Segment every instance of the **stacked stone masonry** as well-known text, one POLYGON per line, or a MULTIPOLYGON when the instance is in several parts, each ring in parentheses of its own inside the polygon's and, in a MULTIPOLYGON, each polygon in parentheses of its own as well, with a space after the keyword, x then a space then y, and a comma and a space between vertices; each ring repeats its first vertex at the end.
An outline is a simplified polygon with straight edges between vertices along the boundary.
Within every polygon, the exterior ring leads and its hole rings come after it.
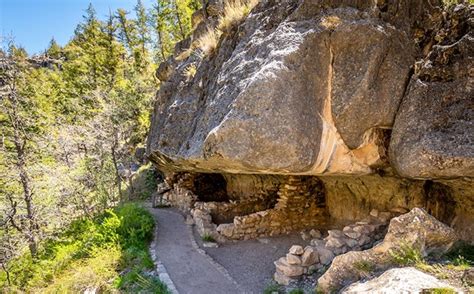
MULTIPOLYGON (((380 241, 384 236, 386 232, 388 222, 394 214, 390 212, 380 212, 377 210, 372 210, 369 217, 359 222, 346 226, 341 230, 328 230, 327 235, 324 239, 318 238, 311 239, 311 245, 304 248, 296 244, 290 248, 288 254, 274 262, 276 269, 274 276, 275 281, 281 284, 285 285, 305 274, 309 274, 330 264, 335 256, 343 254, 350 251, 361 251, 372 247, 375 243, 380 241)), ((322 235, 313 230, 310 235, 322 235)))

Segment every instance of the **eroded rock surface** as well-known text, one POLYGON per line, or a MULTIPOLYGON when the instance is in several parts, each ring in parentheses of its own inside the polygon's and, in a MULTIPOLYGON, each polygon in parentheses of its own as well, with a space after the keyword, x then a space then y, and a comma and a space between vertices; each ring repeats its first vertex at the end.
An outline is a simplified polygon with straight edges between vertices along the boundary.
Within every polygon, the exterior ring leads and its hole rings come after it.
POLYGON ((323 291, 328 292, 341 289, 341 288, 359 280, 367 274, 366 269, 370 267, 370 271, 383 270, 395 265, 394 260, 394 254, 403 254, 404 250, 418 250, 423 257, 429 254, 440 255, 447 252, 457 239, 454 230, 437 220, 422 209, 415 208, 408 213, 402 215, 391 220, 388 230, 383 242, 370 249, 363 251, 352 251, 335 257, 330 267, 318 281, 318 286, 323 291))
POLYGON ((342 293, 346 294, 365 293, 394 293, 392 294, 401 293, 423 293, 423 290, 427 291, 437 289, 449 289, 452 291, 456 291, 456 289, 449 285, 428 274, 422 272, 414 268, 409 267, 407 268, 396 268, 388 270, 380 276, 365 282, 358 282, 351 285, 343 290, 342 293))
POLYGON ((384 129, 391 128, 410 76, 410 68, 415 63, 416 47, 412 38, 415 22, 421 22, 437 7, 422 1, 398 1, 398 12, 385 4, 375 5, 350 1, 264 1, 256 7, 242 25, 225 34, 221 39, 216 53, 202 60, 192 55, 184 61, 170 60, 159 74, 165 81, 158 95, 148 146, 151 157, 155 162, 178 169, 201 171, 222 171, 234 173, 311 174, 366 174, 384 162, 387 139, 384 129), (197 75, 189 79, 181 73, 191 64, 198 65, 197 75), (174 67, 174 74, 170 76, 169 67, 174 67))

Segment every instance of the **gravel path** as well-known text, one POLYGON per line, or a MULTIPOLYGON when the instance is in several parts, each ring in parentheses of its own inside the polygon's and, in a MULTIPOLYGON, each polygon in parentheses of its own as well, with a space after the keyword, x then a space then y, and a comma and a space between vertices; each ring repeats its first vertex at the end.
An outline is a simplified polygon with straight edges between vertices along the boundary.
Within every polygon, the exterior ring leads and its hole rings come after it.
POLYGON ((199 244, 214 260, 225 268, 229 273, 241 286, 245 293, 250 293, 261 294, 268 285, 272 283, 272 278, 275 271, 274 261, 283 256, 285 256, 291 246, 296 244, 304 246, 309 244, 303 240, 298 233, 290 235, 235 242, 220 244, 218 248, 203 248, 198 234, 194 232, 195 238, 199 244))
POLYGON ((184 219, 181 214, 172 209, 149 209, 154 216, 157 223, 157 235, 156 252, 159 260, 164 266, 177 289, 182 294, 204 294, 241 293, 243 292, 232 278, 198 247, 193 238, 191 229, 184 223, 184 219))

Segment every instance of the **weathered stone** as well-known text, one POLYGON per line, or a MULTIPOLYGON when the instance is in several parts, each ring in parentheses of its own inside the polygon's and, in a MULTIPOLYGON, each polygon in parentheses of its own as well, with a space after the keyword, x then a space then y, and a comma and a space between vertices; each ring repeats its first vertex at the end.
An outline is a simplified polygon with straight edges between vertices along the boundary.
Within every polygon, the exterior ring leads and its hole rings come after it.
POLYGON ((338 238, 336 237, 331 237, 331 236, 326 239, 326 247, 333 249, 334 248, 339 248, 345 245, 345 243, 342 236, 338 238))
POLYGON ((286 260, 288 263, 289 264, 294 265, 298 265, 302 264, 302 260, 299 256, 289 253, 287 253, 286 256, 286 260))
POLYGON ((329 237, 336 238, 340 238, 344 236, 343 232, 340 230, 328 230, 328 239, 329 237))
POLYGON ((470 287, 474 286, 474 268, 472 267, 470 268, 465 270, 463 274, 462 279, 463 283, 470 287))
POLYGON ((380 222, 384 223, 388 222, 391 218, 392 216, 390 212, 383 212, 379 213, 378 217, 377 217, 380 222))
POLYGON ((344 231, 344 235, 350 238, 355 239, 356 239, 360 238, 362 234, 359 232, 351 230, 346 230, 348 231, 344 231))
POLYGON ((394 123, 390 145, 390 158, 398 173, 405 177, 430 179, 437 178, 474 177, 474 110, 472 71, 474 67, 474 36, 472 28, 472 5, 460 5, 449 12, 450 18, 445 17, 445 21, 440 23, 445 26, 434 39, 442 44, 433 46, 424 59, 416 64, 415 73, 410 82, 407 93, 402 102, 394 123))
POLYGON ((278 260, 274 262, 277 271, 278 271, 286 276, 291 277, 295 277, 299 276, 303 274, 303 267, 298 265, 292 265, 287 262, 285 257, 283 257, 278 260))
POLYGON ((216 229, 219 233, 226 237, 230 237, 233 236, 234 232, 234 228, 235 228, 234 224, 220 224, 216 229))
POLYGON ((304 266, 310 266, 318 262, 319 262, 319 258, 318 254, 316 250, 310 246, 307 246, 304 250, 304 252, 302 256, 301 257, 301 265, 304 266))
POLYGON ((312 240, 311 240, 310 244, 312 245, 310 246, 317 247, 324 247, 326 243, 326 241, 324 240, 318 239, 314 239, 312 240))
POLYGON ((453 229, 440 222, 420 208, 414 208, 408 213, 392 219, 389 226, 387 234, 382 242, 371 249, 364 251, 353 251, 335 257, 329 269, 318 280, 318 286, 324 291, 335 291, 350 283, 357 281, 361 274, 354 268, 354 264, 361 262, 368 262, 374 265, 374 270, 385 270, 393 264, 392 252, 398 250, 403 246, 409 246, 417 249, 425 256, 429 254, 437 255, 442 254, 448 251, 457 239, 453 229))
POLYGON ((296 255, 302 255, 304 252, 304 250, 302 246, 298 245, 294 245, 289 249, 289 253, 296 255))
POLYGON ((355 240, 355 238, 347 238, 346 237, 345 242, 349 248, 352 248, 350 249, 355 250, 354 248, 358 246, 359 246, 359 244, 358 240, 355 240))
POLYGON ((291 281, 295 280, 283 274, 278 271, 276 271, 274 275, 274 279, 278 284, 283 285, 289 285, 291 281))
POLYGON ((331 262, 334 258, 335 257, 333 252, 325 247, 319 246, 315 248, 318 253, 319 259, 321 264, 326 265, 330 264, 331 262))
POLYGON ((219 247, 217 243, 215 242, 203 242, 203 247, 210 248, 217 248, 219 247))
POLYGON ((320 231, 316 229, 311 229, 309 233, 312 238, 315 239, 319 239, 323 236, 322 235, 320 231))
POLYGON ((379 213, 380 212, 376 209, 372 209, 370 212, 370 215, 374 217, 378 217, 379 213))
POLYGON ((342 290, 342 293, 348 294, 351 293, 369 293, 373 292, 382 293, 425 293, 423 290, 429 291, 429 289, 440 289, 438 288, 449 289, 457 294, 459 291, 448 284, 440 281, 436 278, 413 268, 394 268, 396 269, 391 269, 385 272, 380 276, 364 282, 357 282, 342 290))

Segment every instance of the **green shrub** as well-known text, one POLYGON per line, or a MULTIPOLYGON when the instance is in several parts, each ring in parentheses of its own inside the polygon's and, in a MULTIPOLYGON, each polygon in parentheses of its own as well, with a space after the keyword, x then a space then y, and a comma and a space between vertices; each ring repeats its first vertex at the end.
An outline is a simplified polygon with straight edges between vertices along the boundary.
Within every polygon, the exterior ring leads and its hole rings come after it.
POLYGON ((394 263, 401 266, 410 266, 420 264, 424 264, 425 262, 424 258, 420 250, 415 246, 403 243, 398 249, 390 250, 390 254, 394 263))
POLYGON ((288 293, 291 294, 305 294, 304 290, 300 289, 293 289, 288 293))
POLYGON ((360 260, 362 261, 358 261, 353 264, 353 267, 359 271, 359 272, 367 274, 372 272, 375 270, 375 266, 374 264, 370 262, 365 260, 360 260))
POLYGON ((153 235, 154 220, 150 213, 145 208, 133 203, 126 204, 116 209, 117 216, 119 217, 121 222, 119 227, 116 229, 120 237, 120 242, 125 246, 130 246, 132 245, 137 246, 146 245, 147 242, 150 241, 153 235))
POLYGON ((215 242, 215 240, 212 236, 208 234, 205 234, 201 237, 202 241, 207 242, 215 242))
POLYGON ((263 292, 263 294, 264 294, 281 293, 281 289, 280 286, 274 283, 267 285, 263 292))
MULTIPOLYGON (((148 244, 153 235, 154 221, 150 213, 142 207, 133 203, 129 203, 108 211, 93 219, 83 219, 75 221, 63 232, 58 234, 55 238, 42 243, 37 257, 33 259, 28 252, 9 263, 9 270, 13 283, 6 292, 24 292, 73 293, 82 292, 89 287, 98 287, 104 292, 113 292, 114 287, 120 288, 126 292, 167 293, 166 287, 157 279, 143 274, 148 269, 152 269, 154 265, 148 251, 148 244), (119 272, 127 272, 122 277, 119 272)), ((0 285, 6 284, 6 276, 0 272, 0 285)))

